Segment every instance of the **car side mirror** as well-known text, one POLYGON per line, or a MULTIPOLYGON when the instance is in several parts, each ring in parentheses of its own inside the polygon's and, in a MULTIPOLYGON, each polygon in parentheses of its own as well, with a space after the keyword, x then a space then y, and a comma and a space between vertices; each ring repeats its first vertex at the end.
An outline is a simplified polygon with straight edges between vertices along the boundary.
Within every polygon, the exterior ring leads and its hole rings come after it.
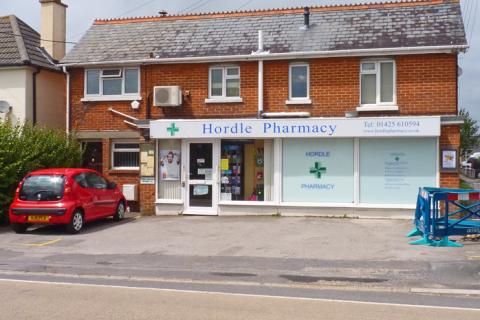
POLYGON ((108 189, 115 189, 117 186, 118 185, 114 182, 109 182, 108 185, 108 189))

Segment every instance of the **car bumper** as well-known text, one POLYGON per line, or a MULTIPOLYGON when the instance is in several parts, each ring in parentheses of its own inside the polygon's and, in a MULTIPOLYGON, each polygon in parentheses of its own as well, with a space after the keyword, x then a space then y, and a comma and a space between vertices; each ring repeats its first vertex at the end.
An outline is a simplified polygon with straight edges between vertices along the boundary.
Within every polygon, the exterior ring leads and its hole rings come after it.
POLYGON ((10 222, 13 223, 38 224, 67 224, 70 222, 71 214, 71 208, 67 207, 35 207, 23 206, 19 205, 10 208, 9 213, 10 222))

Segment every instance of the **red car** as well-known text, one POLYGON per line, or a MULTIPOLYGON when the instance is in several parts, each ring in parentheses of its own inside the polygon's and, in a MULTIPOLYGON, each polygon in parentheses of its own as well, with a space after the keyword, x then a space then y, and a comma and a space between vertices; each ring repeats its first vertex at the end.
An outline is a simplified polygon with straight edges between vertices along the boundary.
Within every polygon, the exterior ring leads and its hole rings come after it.
POLYGON ((40 224, 64 224, 69 233, 78 233, 87 222, 113 215, 114 220, 119 221, 124 217, 127 206, 126 200, 122 193, 114 182, 110 182, 103 176, 94 170, 86 169, 75 169, 61 168, 59 169, 48 169, 31 172, 19 183, 14 200, 10 207, 9 216, 13 230, 17 233, 24 233, 29 225, 40 224))

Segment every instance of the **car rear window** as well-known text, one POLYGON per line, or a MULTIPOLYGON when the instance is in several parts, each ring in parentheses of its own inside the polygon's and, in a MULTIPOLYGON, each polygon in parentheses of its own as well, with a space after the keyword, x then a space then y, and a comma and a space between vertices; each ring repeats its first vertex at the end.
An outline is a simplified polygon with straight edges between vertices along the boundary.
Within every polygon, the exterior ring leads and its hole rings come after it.
POLYGON ((54 201, 59 200, 63 198, 64 191, 65 177, 62 175, 34 175, 26 178, 24 182, 20 191, 19 198, 25 201, 54 201))

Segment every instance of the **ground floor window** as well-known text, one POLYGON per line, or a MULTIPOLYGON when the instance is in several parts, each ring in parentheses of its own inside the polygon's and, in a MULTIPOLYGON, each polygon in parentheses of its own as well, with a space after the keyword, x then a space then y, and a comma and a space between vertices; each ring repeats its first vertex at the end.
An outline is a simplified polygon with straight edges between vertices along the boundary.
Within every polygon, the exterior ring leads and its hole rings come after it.
POLYGON ((175 200, 181 200, 182 187, 181 180, 181 140, 175 139, 164 140, 159 140, 158 145, 158 199, 175 200))
POLYGON ((118 169, 139 170, 139 142, 131 142, 124 141, 120 142, 112 142, 112 169, 118 169))
POLYGON ((436 186, 436 171, 437 151, 435 138, 417 138, 413 139, 399 138, 372 138, 370 139, 360 139, 360 202, 374 204, 414 204, 419 187, 428 186, 432 187, 436 186))
POLYGON ((272 192, 273 160, 272 154, 273 150, 273 140, 249 140, 222 140, 221 145, 220 173, 221 171, 220 184, 221 188, 220 193, 220 201, 268 201, 272 200, 272 192))
POLYGON ((352 203, 354 200, 354 139, 324 139, 302 138, 300 139, 284 139, 283 142, 282 172, 283 178, 283 187, 282 198, 283 202, 334 203, 352 203))

